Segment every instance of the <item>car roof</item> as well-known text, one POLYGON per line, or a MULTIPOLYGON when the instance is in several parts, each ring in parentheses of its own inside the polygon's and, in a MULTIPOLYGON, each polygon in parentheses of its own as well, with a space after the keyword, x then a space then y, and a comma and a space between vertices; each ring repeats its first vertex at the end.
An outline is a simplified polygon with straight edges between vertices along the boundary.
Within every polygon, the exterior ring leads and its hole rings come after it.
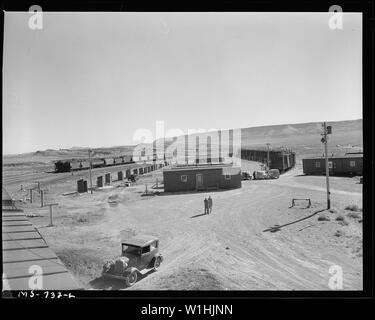
POLYGON ((137 235, 127 240, 123 240, 122 243, 124 244, 141 247, 145 246, 158 239, 157 237, 148 235, 137 235))

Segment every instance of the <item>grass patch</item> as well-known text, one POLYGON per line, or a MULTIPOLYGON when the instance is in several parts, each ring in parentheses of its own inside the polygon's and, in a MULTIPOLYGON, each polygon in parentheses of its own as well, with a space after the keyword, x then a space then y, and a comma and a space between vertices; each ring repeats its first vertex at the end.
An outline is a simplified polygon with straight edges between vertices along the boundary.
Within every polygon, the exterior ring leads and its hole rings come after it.
POLYGON ((323 214, 318 217, 318 221, 330 221, 330 218, 326 215, 323 214))
POLYGON ((102 210, 98 210, 100 211, 94 212, 90 211, 86 213, 80 213, 75 217, 73 217, 72 225, 73 224, 81 224, 98 222, 101 218, 102 220, 104 216, 104 214, 102 210))
POLYGON ((361 214, 360 213, 355 211, 352 211, 348 213, 347 216, 347 217, 355 219, 357 219, 361 218, 361 214))
POLYGON ((336 221, 339 221, 341 225, 346 225, 350 224, 348 222, 343 215, 339 215, 338 217, 337 215, 336 221))
POLYGON ((351 211, 358 212, 362 210, 356 205, 352 205, 354 204, 350 205, 349 205, 345 207, 345 210, 349 210, 351 211))
POLYGON ((334 235, 337 237, 339 237, 344 236, 344 232, 340 230, 337 230, 334 235))
POLYGON ((89 221, 88 220, 86 217, 82 216, 77 218, 77 222, 81 223, 85 223, 89 221))

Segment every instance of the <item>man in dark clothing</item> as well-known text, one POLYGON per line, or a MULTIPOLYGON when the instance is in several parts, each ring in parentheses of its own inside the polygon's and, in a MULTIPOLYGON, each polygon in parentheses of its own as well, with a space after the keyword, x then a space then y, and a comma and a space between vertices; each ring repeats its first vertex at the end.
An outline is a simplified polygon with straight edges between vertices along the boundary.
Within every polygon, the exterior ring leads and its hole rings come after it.
POLYGON ((206 197, 204 200, 204 204, 205 214, 209 214, 208 203, 208 201, 206 197))
POLYGON ((208 204, 209 212, 210 214, 212 212, 212 208, 213 202, 211 197, 209 196, 208 200, 208 204))

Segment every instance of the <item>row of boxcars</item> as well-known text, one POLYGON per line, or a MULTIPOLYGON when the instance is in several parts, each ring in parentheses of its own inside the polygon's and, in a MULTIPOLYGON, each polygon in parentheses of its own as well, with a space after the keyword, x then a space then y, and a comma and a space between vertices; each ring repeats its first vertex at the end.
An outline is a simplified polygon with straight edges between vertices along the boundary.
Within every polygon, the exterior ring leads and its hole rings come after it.
POLYGON ((269 163, 270 169, 278 169, 281 173, 286 171, 294 167, 296 162, 296 157, 295 153, 289 149, 283 150, 270 150, 270 151, 259 149, 241 149, 241 159, 260 162, 267 163, 267 157, 269 152, 269 163))
MULTIPOLYGON (((60 160, 55 162, 55 173, 76 171, 89 169, 90 163, 88 159, 73 159, 71 160, 60 160)), ((120 165, 135 163, 131 156, 120 156, 122 157, 99 158, 92 158, 92 168, 97 168, 113 166, 120 165)))

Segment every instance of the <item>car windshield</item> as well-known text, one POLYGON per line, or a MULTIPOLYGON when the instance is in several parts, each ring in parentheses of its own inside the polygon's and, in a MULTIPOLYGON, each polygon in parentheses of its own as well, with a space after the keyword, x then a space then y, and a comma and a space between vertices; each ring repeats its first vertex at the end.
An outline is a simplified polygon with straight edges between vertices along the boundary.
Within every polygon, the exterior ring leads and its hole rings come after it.
POLYGON ((124 253, 136 255, 139 254, 139 250, 140 248, 138 247, 125 244, 123 244, 122 247, 122 252, 124 253))

